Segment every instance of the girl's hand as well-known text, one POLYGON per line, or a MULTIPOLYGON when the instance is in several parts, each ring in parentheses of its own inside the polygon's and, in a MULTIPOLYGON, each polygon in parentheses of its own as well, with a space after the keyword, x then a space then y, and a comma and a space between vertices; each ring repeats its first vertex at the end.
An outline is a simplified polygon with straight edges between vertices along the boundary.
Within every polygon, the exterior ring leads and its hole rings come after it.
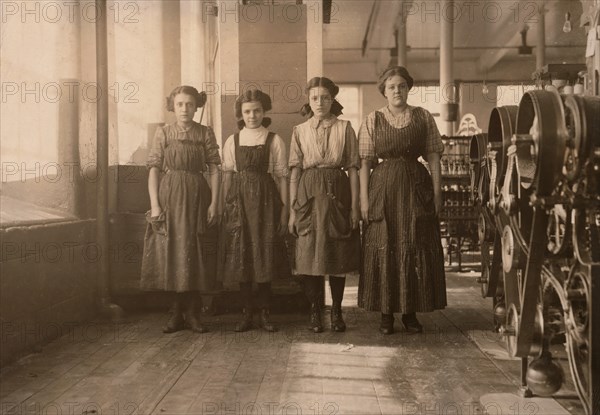
POLYGON ((162 210, 160 206, 152 206, 151 209, 151 217, 159 217, 162 212, 162 210))
POLYGON ((288 218, 289 214, 287 208, 285 207, 281 210, 280 221, 278 229, 278 233, 280 237, 285 237, 288 231, 288 218))
POLYGON ((368 224, 369 212, 369 205, 368 200, 361 200, 360 207, 361 217, 364 225, 368 224))
POLYGON ((217 223, 217 217, 218 219, 217 212, 217 204, 212 202, 208 209, 207 218, 207 225, 210 227, 217 223))
POLYGON ((361 214, 358 208, 359 207, 352 207, 351 211, 351 215, 350 219, 351 225, 352 230, 356 230, 358 228, 360 219, 361 218, 361 214))
POLYGON ((289 217, 288 226, 289 233, 296 237, 298 237, 298 236, 295 225, 296 219, 296 214, 294 210, 291 210, 289 217))

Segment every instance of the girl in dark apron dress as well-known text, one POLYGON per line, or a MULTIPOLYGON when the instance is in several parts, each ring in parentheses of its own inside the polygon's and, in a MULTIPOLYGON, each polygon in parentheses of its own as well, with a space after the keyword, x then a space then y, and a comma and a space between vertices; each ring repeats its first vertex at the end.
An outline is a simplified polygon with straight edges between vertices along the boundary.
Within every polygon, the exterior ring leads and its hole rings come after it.
POLYGON ((235 111, 240 132, 229 137, 223 148, 224 193, 225 205, 221 237, 222 270, 219 274, 225 282, 239 283, 244 303, 243 317, 234 330, 241 332, 246 331, 253 327, 253 314, 255 309, 259 309, 259 327, 271 332, 278 330, 269 318, 271 298, 271 282, 276 278, 290 274, 283 237, 287 232, 287 201, 288 197, 286 151, 284 142, 279 136, 266 130, 271 120, 263 115, 271 108, 271 98, 260 90, 248 90, 236 100, 235 111), (257 285, 259 295, 254 299, 252 293, 253 283, 257 285))
POLYGON ((165 291, 174 293, 172 314, 163 329, 166 334, 187 328, 196 332, 204 332, 208 329, 199 323, 196 314, 200 292, 210 292, 214 290, 215 270, 210 264, 209 258, 216 253, 216 243, 207 230, 216 223, 220 181, 218 167, 220 160, 215 135, 211 129, 192 121, 197 109, 205 104, 207 95, 190 86, 180 86, 173 90, 167 100, 167 109, 175 113, 177 122, 157 129, 153 145, 148 158, 149 178, 148 187, 152 209, 147 214, 147 229, 145 235, 141 274, 141 289, 149 291, 165 291), (203 174, 207 169, 209 173, 210 188, 203 174))

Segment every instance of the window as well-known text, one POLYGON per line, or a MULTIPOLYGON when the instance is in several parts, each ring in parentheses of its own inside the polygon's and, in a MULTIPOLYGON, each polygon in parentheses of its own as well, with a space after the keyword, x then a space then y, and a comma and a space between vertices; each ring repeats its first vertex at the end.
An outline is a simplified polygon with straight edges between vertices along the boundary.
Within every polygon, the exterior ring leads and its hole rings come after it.
POLYGON ((340 85, 338 94, 336 98, 343 106, 343 114, 338 118, 350 121, 353 128, 357 135, 362 121, 362 106, 361 87, 357 85, 340 85))
POLYGON ((414 85, 412 89, 409 91, 408 100, 408 105, 422 107, 430 112, 433 116, 439 131, 442 131, 443 122, 440 116, 441 110, 441 102, 440 89, 439 85, 414 85))

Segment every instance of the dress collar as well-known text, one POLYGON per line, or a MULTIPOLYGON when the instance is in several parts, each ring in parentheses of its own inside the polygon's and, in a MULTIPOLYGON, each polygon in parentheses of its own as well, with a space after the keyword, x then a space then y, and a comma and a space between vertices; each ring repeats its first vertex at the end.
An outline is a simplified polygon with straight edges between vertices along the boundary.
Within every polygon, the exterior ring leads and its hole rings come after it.
POLYGON ((407 105, 407 106, 406 110, 402 113, 397 115, 393 114, 387 105, 381 110, 386 114, 384 115, 386 115, 392 119, 402 119, 408 117, 412 114, 413 106, 407 105))
POLYGON ((337 116, 333 115, 334 114, 329 114, 328 116, 322 119, 319 119, 313 116, 310 120, 310 123, 311 127, 316 129, 320 127, 324 128, 328 128, 332 126, 337 120, 337 116))
POLYGON ((243 128, 240 132, 243 132, 246 136, 246 134, 255 135, 259 135, 263 134, 268 130, 263 126, 262 125, 257 128, 251 129, 244 127, 243 128))
POLYGON ((190 132, 195 126, 196 124, 197 123, 193 122, 186 128, 185 128, 181 126, 177 123, 175 123, 176 129, 178 133, 186 133, 190 132))

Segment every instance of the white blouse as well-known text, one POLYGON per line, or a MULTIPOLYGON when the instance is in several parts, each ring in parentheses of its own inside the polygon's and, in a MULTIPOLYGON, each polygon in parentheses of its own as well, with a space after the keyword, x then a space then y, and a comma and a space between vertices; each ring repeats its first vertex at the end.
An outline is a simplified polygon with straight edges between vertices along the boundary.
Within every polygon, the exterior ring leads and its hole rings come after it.
MULTIPOLYGON (((280 136, 275 134, 272 141, 269 156, 269 166, 268 171, 274 176, 279 178, 288 176, 288 172, 286 150, 285 144, 280 136)), ((239 146, 257 146, 265 144, 269 130, 263 126, 253 129, 249 129, 245 127, 239 132, 239 146)), ((237 172, 236 164, 234 135, 229 136, 224 145, 222 154, 223 158, 222 171, 228 171, 237 172)))

